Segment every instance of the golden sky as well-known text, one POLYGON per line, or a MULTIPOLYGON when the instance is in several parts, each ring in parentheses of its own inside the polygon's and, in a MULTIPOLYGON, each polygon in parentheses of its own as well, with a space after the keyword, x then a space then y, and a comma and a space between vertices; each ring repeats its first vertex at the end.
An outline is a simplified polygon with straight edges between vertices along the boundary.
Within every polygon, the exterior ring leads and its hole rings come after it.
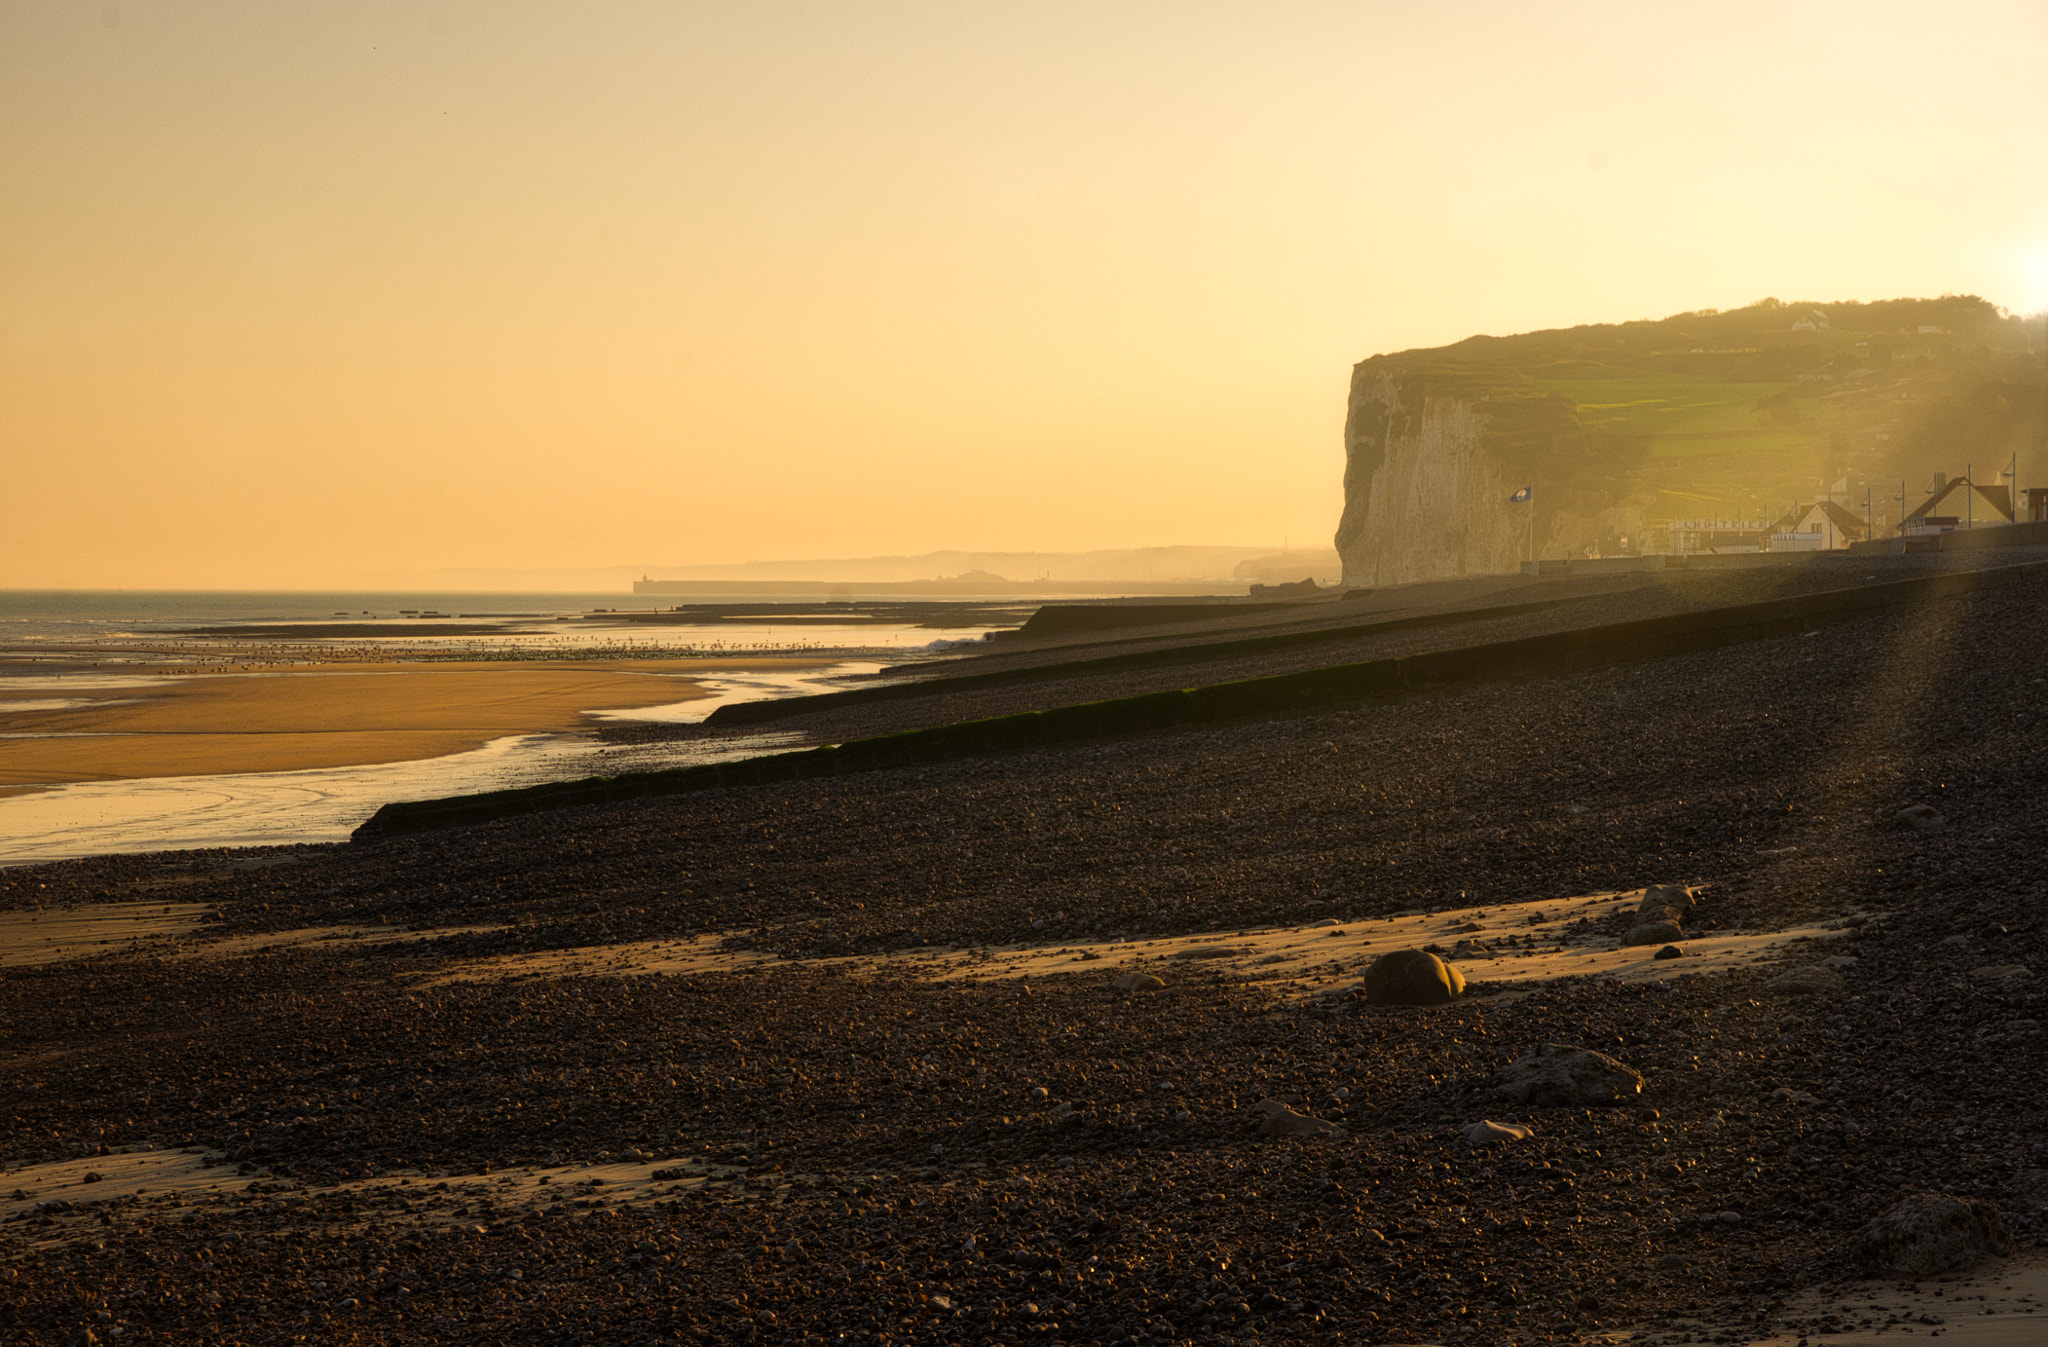
POLYGON ((1783 299, 1841 300, 1972 292, 2023 313, 2048 305, 2048 9, 2039 0, 1695 5, 1141 0, 489 3, 57 3, 5 0, 0 35, 0 586, 297 586, 434 566, 560 567, 912 552, 943 547, 1069 549, 1173 543, 1326 543, 1341 506, 1341 431, 1349 364, 1374 353, 1503 332, 1783 299))

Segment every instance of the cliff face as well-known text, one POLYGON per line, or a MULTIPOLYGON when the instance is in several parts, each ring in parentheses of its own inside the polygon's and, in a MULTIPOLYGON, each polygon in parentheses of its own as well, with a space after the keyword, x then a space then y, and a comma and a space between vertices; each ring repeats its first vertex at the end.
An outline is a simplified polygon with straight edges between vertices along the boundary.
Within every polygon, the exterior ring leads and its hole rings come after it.
POLYGON ((1353 368, 1346 427, 1345 502, 1335 540, 1346 584, 1366 586, 1515 570, 1526 555, 1530 526, 1540 561, 1645 550, 1644 526, 1685 518, 1754 515, 1758 502, 1808 500, 1817 485, 1860 473, 1881 481, 2018 458, 2020 477, 2038 476, 2048 394, 2039 354, 2044 324, 2009 316, 1977 297, 1787 305, 1773 299, 1731 311, 1701 310, 1660 319, 1464 339, 1451 345, 1377 355, 1353 368), (1509 495, 1533 483, 1534 505, 1510 505, 1509 495))
POLYGON ((1522 483, 1510 482, 1505 463, 1484 446, 1491 417, 1478 398, 1433 392, 1424 379, 1367 362, 1354 370, 1345 430, 1346 462, 1344 508, 1335 538, 1347 585, 1373 586, 1467 574, 1512 571, 1524 555, 1529 506, 1510 504, 1508 498, 1522 483))
POLYGON ((1527 557, 1532 526, 1537 558, 1582 556, 1603 538, 1633 535, 1642 526, 1641 501, 1594 498, 1542 468, 1584 441, 1573 405, 1564 399, 1536 394, 1526 380, 1477 375, 1463 369, 1410 369, 1377 359, 1355 366, 1346 421, 1345 503, 1335 539, 1347 586, 1372 586, 1517 570, 1527 557), (1514 491, 1533 483, 1537 489, 1531 504, 1510 503, 1514 491))

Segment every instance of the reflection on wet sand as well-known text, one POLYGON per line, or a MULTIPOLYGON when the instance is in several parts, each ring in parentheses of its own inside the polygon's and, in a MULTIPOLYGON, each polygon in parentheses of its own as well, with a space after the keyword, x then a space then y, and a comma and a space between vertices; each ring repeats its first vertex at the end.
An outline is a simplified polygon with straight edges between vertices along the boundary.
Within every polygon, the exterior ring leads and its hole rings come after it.
POLYGON ((59 730, 49 713, 9 715, 0 700, 0 722, 47 724, 49 737, 0 741, 0 777, 34 793, 0 796, 0 865, 115 852, 340 841, 383 803, 719 760, 807 746, 797 735, 767 734, 707 746, 675 745, 623 754, 579 732, 595 719, 695 722, 727 702, 815 691, 830 678, 875 670, 876 664, 755 659, 733 668, 691 660, 686 681, 673 671, 531 665, 474 669, 454 665, 278 675, 246 674, 166 681, 179 696, 103 712, 114 731, 59 730), (71 781, 36 783, 32 764, 56 754, 74 771, 71 781), (508 733, 486 733, 493 715, 508 733), (93 764, 106 770, 101 780, 88 778, 93 764))

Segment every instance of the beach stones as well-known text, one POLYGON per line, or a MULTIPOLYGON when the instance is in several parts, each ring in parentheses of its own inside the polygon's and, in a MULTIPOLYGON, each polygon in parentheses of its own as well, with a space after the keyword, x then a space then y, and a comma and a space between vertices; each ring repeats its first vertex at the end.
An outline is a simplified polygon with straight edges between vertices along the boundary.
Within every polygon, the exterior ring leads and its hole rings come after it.
POLYGON ((1266 1098, 1254 1106, 1254 1111, 1264 1114, 1257 1128, 1261 1134, 1270 1137, 1344 1136, 1344 1129, 1337 1125, 1310 1115, 1298 1113, 1279 1101, 1266 1098))
POLYGON ((1167 985, 1164 980, 1155 975, 1146 973, 1130 973, 1116 979, 1110 984, 1113 989, 1128 993, 1161 990, 1167 985))
POLYGON ((1843 982, 1841 974, 1823 965, 1809 965, 1790 970, 1765 982, 1764 989, 1779 996, 1805 996, 1818 995, 1841 989, 1843 982))
POLYGON ((1902 1200, 1863 1226, 1849 1242, 1850 1257, 1867 1270, 1887 1275, 1930 1276, 1966 1269, 1988 1257, 2010 1254, 2010 1237, 1996 1208, 1980 1199, 1922 1192, 1902 1200))
POLYGON ((1534 1135, 1534 1129, 1524 1124, 1505 1124, 1485 1119, 1465 1126, 1460 1129, 1469 1144, 1479 1146, 1523 1140, 1534 1135))
POLYGON ((1649 885, 1636 911, 1634 925, 1622 937, 1620 942, 1623 948, 1654 945, 1663 946, 1682 938, 1682 924, 1693 908, 1693 895, 1681 885, 1649 885))
POLYGON ((1641 1093, 1644 1078, 1632 1068, 1605 1054, 1575 1046, 1545 1043, 1497 1073, 1495 1095, 1507 1101, 1536 1107, 1557 1106, 1580 1107, 1616 1105, 1633 1099, 1641 1093))
POLYGON ((1422 1006, 1448 1003, 1464 993, 1466 980, 1455 967, 1425 950, 1407 949, 1388 952, 1378 957, 1365 971, 1363 981, 1364 998, 1370 1004, 1422 1006))

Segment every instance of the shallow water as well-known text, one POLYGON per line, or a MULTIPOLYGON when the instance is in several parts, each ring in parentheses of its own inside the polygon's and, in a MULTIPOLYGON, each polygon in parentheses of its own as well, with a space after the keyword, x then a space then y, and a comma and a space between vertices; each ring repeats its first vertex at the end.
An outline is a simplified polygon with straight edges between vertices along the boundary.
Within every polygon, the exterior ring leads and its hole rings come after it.
MULTIPOLYGON (((728 621, 706 626, 633 623, 627 616, 674 606, 674 598, 589 594, 0 590, 0 657, 12 666, 0 674, 0 700, 10 712, 59 711, 80 704, 84 693, 156 684, 167 680, 123 668, 175 663, 243 672, 281 666, 312 671, 323 661, 742 656, 816 656, 836 663, 805 670, 712 672, 690 679, 712 695, 662 706, 585 712, 588 725, 637 722, 696 723, 722 705, 830 689, 834 677, 880 669, 878 660, 935 653, 979 640, 986 627, 942 629, 899 623, 728 621), (257 637, 211 638, 191 635, 192 627, 286 624, 286 630, 257 637), (378 634, 324 638, 310 633, 323 624, 374 625, 378 634), (450 635, 422 619, 427 614, 495 629, 450 635)), ((160 778, 60 785, 39 793, 0 797, 0 866, 97 854, 343 840, 382 804, 698 763, 801 747, 790 735, 765 734, 711 748, 684 744, 607 746, 574 732, 510 735, 470 751, 436 759, 302 771, 160 778)))
MULTIPOLYGON (((432 798, 616 773, 620 766, 603 760, 597 744, 568 735, 507 736, 468 752, 431 760, 309 771, 164 778, 68 785, 38 794, 0 799, 0 867, 112 853, 343 841, 382 804, 397 800, 432 798)), ((804 747, 797 736, 769 734, 738 742, 721 740, 721 751, 677 751, 660 763, 636 762, 633 767, 682 766, 804 747)))
MULTIPOLYGON (((33 794, 0 798, 0 867, 92 855, 220 847, 343 841, 383 803, 464 794, 631 771, 655 770, 798 749, 807 745, 796 735, 769 733, 719 741, 717 749, 681 743, 612 748, 578 731, 506 736, 471 751, 433 759, 302 771, 155 778, 64 785, 33 794)), ((713 695, 661 706, 586 713, 593 722, 698 723, 720 705, 831 689, 833 678, 879 670, 882 664, 864 660, 804 670, 721 673, 692 680, 713 695)))

